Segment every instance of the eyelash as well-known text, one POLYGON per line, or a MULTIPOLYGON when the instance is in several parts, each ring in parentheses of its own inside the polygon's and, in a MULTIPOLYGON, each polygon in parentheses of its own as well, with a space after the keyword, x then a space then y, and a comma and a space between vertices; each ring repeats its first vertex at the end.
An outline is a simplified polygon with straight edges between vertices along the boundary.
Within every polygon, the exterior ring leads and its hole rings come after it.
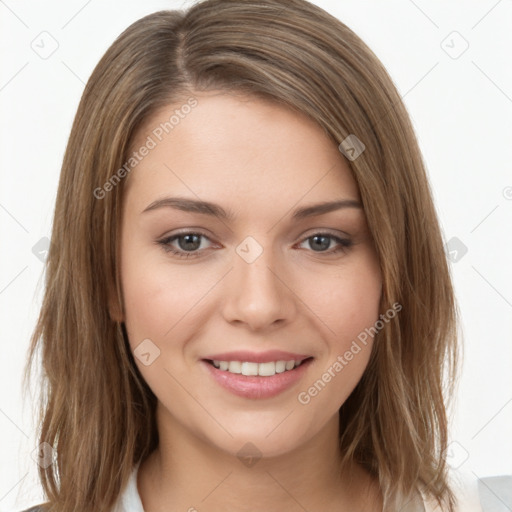
MULTIPOLYGON (((209 239, 207 236, 199 232, 194 232, 185 232, 176 234, 157 241, 158 244, 162 246, 165 251, 174 255, 179 258, 194 258, 199 256, 202 250, 197 250, 189 252, 175 249, 170 245, 174 240, 187 235, 197 235, 204 238, 209 239)), ((302 243, 317 236, 327 237, 337 242, 341 246, 334 250, 322 251, 311 251, 319 254, 328 254, 330 255, 338 253, 342 251, 345 252, 354 244, 350 239, 344 239, 327 232, 317 232, 303 239, 300 243, 302 243)))

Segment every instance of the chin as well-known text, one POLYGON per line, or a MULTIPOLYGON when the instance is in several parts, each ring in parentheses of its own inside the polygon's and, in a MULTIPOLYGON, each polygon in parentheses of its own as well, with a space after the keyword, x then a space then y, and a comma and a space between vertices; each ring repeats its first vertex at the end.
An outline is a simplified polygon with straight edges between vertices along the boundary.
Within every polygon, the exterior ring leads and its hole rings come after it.
POLYGON ((226 421, 225 425, 229 425, 229 431, 232 437, 217 428, 217 435, 212 437, 212 432, 202 432, 201 436, 210 444, 232 456, 237 457, 243 462, 245 458, 252 459, 278 457, 290 453, 299 448, 318 433, 319 425, 313 430, 306 424, 307 420, 301 424, 296 424, 297 417, 293 423, 289 421, 294 414, 287 411, 279 414, 269 415, 265 418, 261 418, 262 414, 235 423, 226 421), (286 419, 289 413, 291 418, 286 419))

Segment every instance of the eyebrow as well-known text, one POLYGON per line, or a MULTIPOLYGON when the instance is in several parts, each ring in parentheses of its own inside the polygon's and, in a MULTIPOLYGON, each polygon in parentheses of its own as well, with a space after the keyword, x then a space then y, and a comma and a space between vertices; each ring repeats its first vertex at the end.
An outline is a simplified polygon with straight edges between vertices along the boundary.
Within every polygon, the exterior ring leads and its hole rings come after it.
MULTIPOLYGON (((144 209, 143 213, 166 207, 172 208, 187 212, 209 215, 227 221, 232 221, 234 217, 233 213, 212 202, 179 197, 167 197, 153 202, 144 209)), ((324 214, 341 209, 348 208, 355 208, 362 209, 362 205, 359 201, 352 199, 342 199, 331 201, 308 205, 297 209, 293 212, 292 219, 297 220, 324 214)))

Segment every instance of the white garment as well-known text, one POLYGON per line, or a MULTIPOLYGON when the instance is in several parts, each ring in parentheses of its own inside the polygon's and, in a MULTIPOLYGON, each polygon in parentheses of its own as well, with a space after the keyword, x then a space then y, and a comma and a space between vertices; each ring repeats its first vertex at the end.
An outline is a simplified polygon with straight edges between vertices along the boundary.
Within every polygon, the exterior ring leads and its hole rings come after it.
MULTIPOLYGON (((457 512, 483 512, 478 497, 478 492, 476 484, 476 480, 463 473, 450 471, 450 482, 458 500, 457 512)), ((124 490, 120 495, 116 504, 111 512, 145 512, 143 508, 137 486, 137 481, 138 465, 136 465, 133 470, 128 482, 124 490)), ((420 512, 443 512, 438 506, 424 499, 424 507, 419 506, 415 511, 420 512)))
POLYGON ((137 487, 137 476, 139 464, 137 464, 134 468, 127 484, 124 490, 120 495, 116 504, 111 511, 115 512, 145 512, 143 508, 139 493, 137 487))

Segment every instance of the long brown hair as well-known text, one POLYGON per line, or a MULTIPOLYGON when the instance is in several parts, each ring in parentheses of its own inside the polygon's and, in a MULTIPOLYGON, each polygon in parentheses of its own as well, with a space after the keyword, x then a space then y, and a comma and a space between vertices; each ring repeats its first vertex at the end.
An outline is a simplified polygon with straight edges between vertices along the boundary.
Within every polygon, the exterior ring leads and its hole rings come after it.
POLYGON ((156 399, 136 368, 124 329, 110 314, 123 303, 118 271, 118 245, 123 191, 126 180, 119 171, 130 158, 131 144, 143 124, 163 105, 185 103, 196 91, 217 90, 255 95, 308 115, 321 126, 337 146, 352 133, 366 145, 359 158, 347 160, 357 184, 380 262, 383 279, 382 313, 398 302, 402 307, 400 314, 377 334, 368 367, 358 385, 340 409, 340 449, 345 460, 356 460, 379 479, 387 511, 418 489, 452 511, 454 499, 447 482, 445 458, 448 425, 443 386, 453 386, 457 359, 457 309, 437 218, 422 158, 408 114, 393 82, 376 56, 355 33, 340 21, 305 0, 205 0, 184 11, 161 11, 138 20, 119 36, 99 62, 87 83, 73 124, 62 167, 54 216, 52 242, 46 264, 46 286, 42 310, 31 341, 25 376, 26 380, 39 351, 42 364, 39 440, 53 446, 56 455, 53 464, 39 467, 40 479, 52 511, 108 511, 127 482, 134 465, 144 459, 159 444, 154 414, 156 399))

